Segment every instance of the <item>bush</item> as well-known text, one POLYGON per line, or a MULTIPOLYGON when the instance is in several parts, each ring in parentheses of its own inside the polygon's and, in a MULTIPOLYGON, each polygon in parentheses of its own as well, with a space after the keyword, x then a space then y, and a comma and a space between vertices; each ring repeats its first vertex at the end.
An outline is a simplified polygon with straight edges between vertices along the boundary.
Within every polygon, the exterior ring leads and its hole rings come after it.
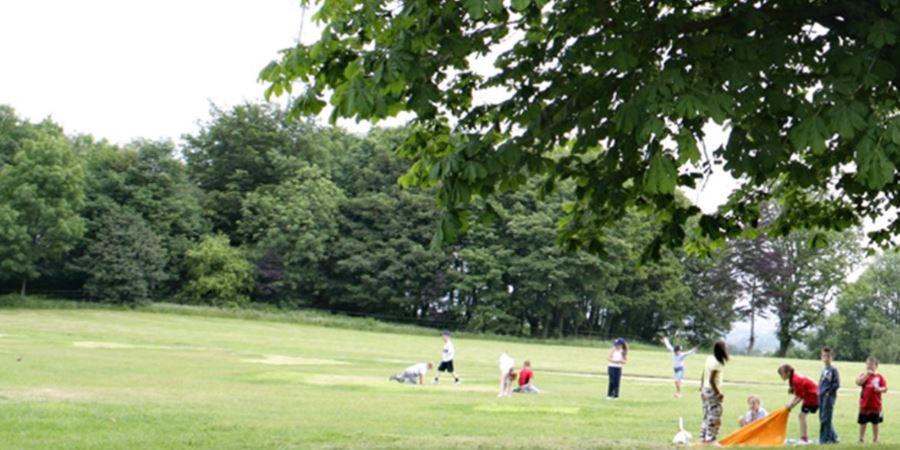
POLYGON ((165 271, 166 259, 161 240, 150 228, 141 216, 134 212, 119 209, 106 214, 97 221, 94 236, 87 244, 85 255, 78 260, 79 269, 88 274, 84 289, 90 297, 109 302, 134 305, 149 302, 167 277, 165 271))
POLYGON ((221 234, 213 236, 206 236, 193 248, 186 252, 186 264, 188 271, 188 280, 182 292, 181 299, 187 303, 217 306, 242 306, 249 303, 249 293, 253 285, 253 267, 247 260, 240 249, 231 246, 227 236, 221 234))

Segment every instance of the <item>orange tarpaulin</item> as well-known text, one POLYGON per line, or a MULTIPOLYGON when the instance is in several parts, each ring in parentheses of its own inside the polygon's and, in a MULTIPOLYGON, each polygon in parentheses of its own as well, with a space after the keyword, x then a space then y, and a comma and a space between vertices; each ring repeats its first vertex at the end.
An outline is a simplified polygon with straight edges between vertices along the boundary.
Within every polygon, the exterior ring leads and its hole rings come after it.
POLYGON ((751 445, 754 446, 783 446, 785 442, 787 431, 787 422, 790 412, 787 408, 782 407, 763 418, 755 421, 741 428, 719 441, 720 445, 727 446, 751 445))

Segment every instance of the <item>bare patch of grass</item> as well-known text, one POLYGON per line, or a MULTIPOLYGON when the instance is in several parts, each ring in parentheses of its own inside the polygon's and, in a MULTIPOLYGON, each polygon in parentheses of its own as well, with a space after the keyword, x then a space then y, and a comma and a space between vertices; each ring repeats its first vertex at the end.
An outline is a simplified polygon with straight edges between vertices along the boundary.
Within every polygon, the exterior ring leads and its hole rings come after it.
POLYGON ((266 355, 264 358, 245 359, 241 362, 272 365, 345 365, 349 363, 341 361, 329 359, 310 358, 279 355, 266 355))

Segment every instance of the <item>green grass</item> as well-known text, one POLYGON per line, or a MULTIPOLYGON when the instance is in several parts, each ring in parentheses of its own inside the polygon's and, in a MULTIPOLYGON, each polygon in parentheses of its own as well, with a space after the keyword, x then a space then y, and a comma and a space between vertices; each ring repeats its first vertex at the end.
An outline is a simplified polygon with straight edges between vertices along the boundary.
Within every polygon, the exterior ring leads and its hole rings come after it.
MULTIPOLYGON (((439 358, 441 343, 438 336, 313 325, 302 319, 279 321, 264 314, 257 319, 215 316, 235 313, 161 306, 138 310, 79 308, 56 309, 44 301, 0 310, 0 446, 11 448, 582 448, 631 447, 666 448, 681 415, 696 436, 701 408, 694 383, 682 400, 673 399, 668 354, 647 348, 632 351, 624 380, 622 400, 605 401, 605 349, 568 345, 537 344, 470 337, 457 337, 457 367, 465 382, 457 387, 444 380, 438 385, 404 386, 388 382, 387 376, 411 363, 439 358), (532 359, 543 395, 496 399, 496 359, 506 350, 519 361, 532 359), (266 362, 292 362, 275 366, 266 362)), ((725 434, 734 430, 747 394, 759 394, 771 411, 786 402, 789 396, 774 371, 783 359, 735 357, 726 371, 725 434)), ((848 386, 841 393, 835 418, 843 441, 854 442, 857 390, 848 386)), ((886 396, 886 422, 882 427, 882 447, 900 446, 900 430, 896 428, 897 394, 886 396)), ((846 386, 863 365, 857 362, 838 362, 846 386)), ((817 361, 792 361, 801 373, 817 376, 817 361)), ((688 377, 696 380, 704 355, 688 359, 688 377)), ((900 382, 900 367, 882 366, 889 384, 900 382)), ((796 418, 789 423, 790 436, 796 437, 796 418)))

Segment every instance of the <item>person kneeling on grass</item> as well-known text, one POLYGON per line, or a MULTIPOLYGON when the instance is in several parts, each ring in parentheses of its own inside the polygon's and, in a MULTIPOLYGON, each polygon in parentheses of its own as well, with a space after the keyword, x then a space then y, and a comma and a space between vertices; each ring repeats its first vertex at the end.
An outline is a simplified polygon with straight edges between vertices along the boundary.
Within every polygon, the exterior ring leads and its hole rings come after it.
POLYGON ((523 367, 520 371, 518 379, 518 386, 512 391, 518 393, 535 394, 541 393, 533 384, 533 373, 530 361, 526 360, 523 364, 523 367))
POLYGON ((760 398, 754 395, 750 395, 747 400, 748 406, 749 408, 746 414, 739 419, 739 426, 743 427, 755 421, 763 418, 767 416, 767 411, 762 407, 760 398))
POLYGON ((402 383, 419 384, 424 384, 424 380, 427 373, 433 366, 433 362, 428 362, 426 363, 420 363, 409 366, 402 372, 391 376, 389 380, 402 383))
POLYGON ((505 352, 499 357, 500 380, 500 384, 498 397, 510 396, 512 385, 516 378, 516 374, 514 369, 515 363, 514 359, 505 352))
POLYGON ((794 395, 794 399, 786 405, 787 410, 791 410, 797 405, 802 403, 801 411, 798 416, 801 442, 805 443, 809 442, 808 435, 807 414, 813 414, 817 413, 819 406, 818 387, 817 383, 808 377, 796 373, 793 367, 787 363, 778 368, 778 373, 782 379, 789 382, 789 393, 794 395))

